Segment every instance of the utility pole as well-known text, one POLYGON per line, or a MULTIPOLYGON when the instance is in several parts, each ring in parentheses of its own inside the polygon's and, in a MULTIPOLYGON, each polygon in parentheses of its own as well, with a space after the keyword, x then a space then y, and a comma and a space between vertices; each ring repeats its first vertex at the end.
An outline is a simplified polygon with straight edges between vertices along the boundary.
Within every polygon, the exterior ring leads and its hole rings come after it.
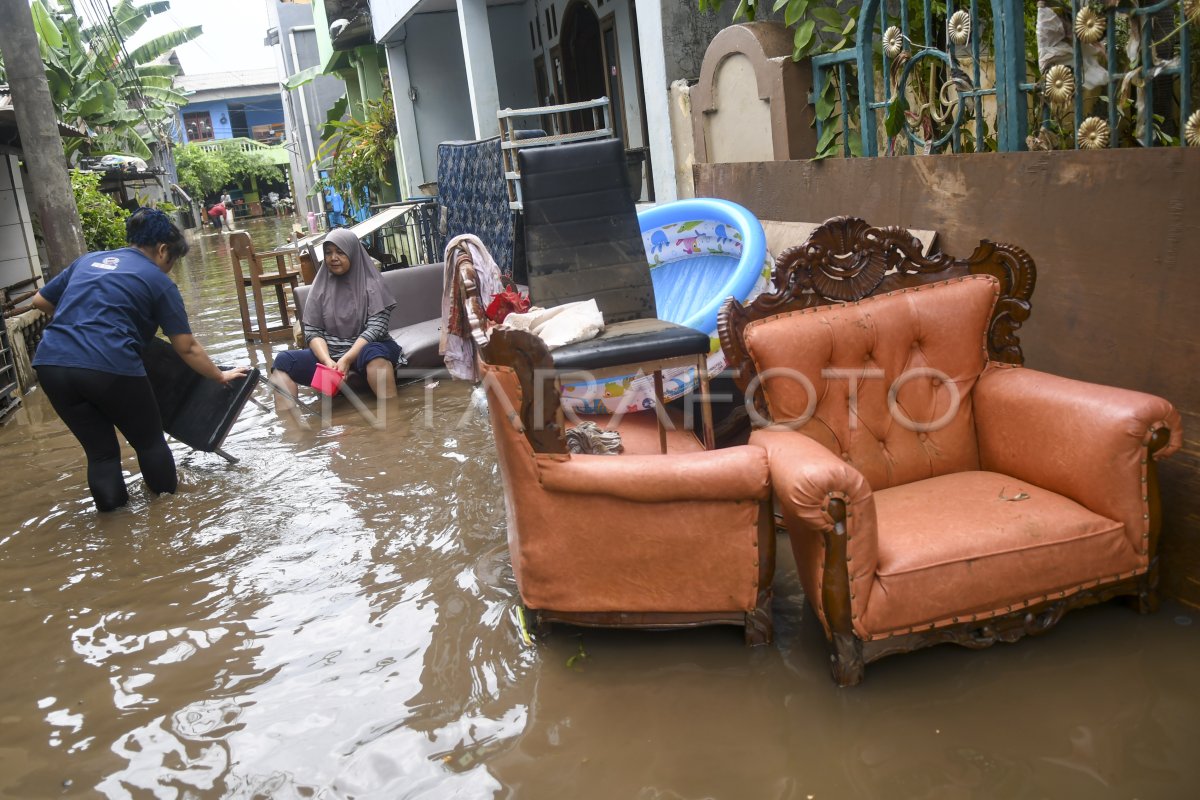
POLYGON ((63 147, 55 111, 50 94, 28 0, 0 0, 0 51, 3 55, 25 162, 28 167, 36 207, 49 261, 42 269, 47 280, 60 272, 86 251, 81 223, 67 171, 63 147))

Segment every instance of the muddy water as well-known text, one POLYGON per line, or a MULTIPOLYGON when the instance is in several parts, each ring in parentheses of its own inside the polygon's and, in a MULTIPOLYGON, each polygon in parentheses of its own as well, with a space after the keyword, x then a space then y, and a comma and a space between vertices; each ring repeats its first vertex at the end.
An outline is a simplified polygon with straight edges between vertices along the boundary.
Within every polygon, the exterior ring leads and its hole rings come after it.
MULTIPOLYGON (((734 628, 660 634, 559 629, 530 647, 522 644, 514 624, 517 596, 505 546, 503 505, 485 417, 467 386, 444 381, 428 394, 421 385, 403 389, 379 432, 348 407, 336 407, 329 425, 305 428, 249 405, 225 443, 237 465, 174 445, 182 480, 178 495, 150 498, 127 458, 133 500, 128 510, 100 516, 91 509, 80 449, 36 390, 0 435, 0 797, 311 798, 507 797, 712 798, 1184 798, 1200 787, 1200 702, 1194 668, 1200 661, 1200 619, 1177 605, 1145 619, 1116 604, 1077 612, 1046 637, 976 653, 944 646, 872 665, 861 688, 837 691, 828 678, 822 635, 803 605, 785 539, 781 541, 773 646, 746 650, 734 628)), ((242 342, 222 237, 209 234, 176 273, 197 334, 219 361, 263 364, 265 357, 242 342)), ((260 247, 274 244, 280 222, 251 224, 260 247)))

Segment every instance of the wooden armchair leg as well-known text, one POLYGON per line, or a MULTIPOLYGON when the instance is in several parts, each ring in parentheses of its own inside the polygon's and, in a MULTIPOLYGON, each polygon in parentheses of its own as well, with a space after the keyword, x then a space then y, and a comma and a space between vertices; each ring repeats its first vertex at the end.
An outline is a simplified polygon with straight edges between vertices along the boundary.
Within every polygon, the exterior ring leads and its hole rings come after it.
POLYGON ((863 680, 865 667, 862 650, 862 642, 856 637, 851 634, 842 634, 834 633, 831 645, 831 673, 838 686, 843 688, 858 685, 863 680))
POLYGON ((852 603, 847 556, 847 511, 844 501, 837 499, 829 501, 829 513, 834 522, 833 528, 825 532, 825 559, 822 584, 822 605, 830 633, 832 677, 840 687, 854 686, 862 681, 864 669, 863 646, 853 627, 852 603))
POLYGON ((773 623, 771 611, 772 590, 767 588, 759 591, 756 607, 745 615, 745 626, 744 631, 746 646, 754 646, 770 644, 773 640, 773 623))
POLYGON ((1158 583, 1157 564, 1152 564, 1150 570, 1141 577, 1137 585, 1137 593, 1127 598, 1129 603, 1139 614, 1148 614, 1156 612, 1160 605, 1160 599, 1158 593, 1158 583))

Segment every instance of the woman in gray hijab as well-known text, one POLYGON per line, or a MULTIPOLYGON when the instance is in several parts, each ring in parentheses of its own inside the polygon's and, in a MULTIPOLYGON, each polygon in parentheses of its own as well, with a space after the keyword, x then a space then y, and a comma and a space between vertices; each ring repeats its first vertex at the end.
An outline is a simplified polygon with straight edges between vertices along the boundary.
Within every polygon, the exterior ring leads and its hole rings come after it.
POLYGON ((390 337, 388 322, 396 301, 387 290, 363 246, 349 229, 339 228, 330 232, 324 241, 324 262, 317 274, 305 304, 303 330, 308 349, 286 351, 275 355, 271 376, 272 382, 295 396, 298 384, 311 385, 318 363, 335 370, 346 376, 353 372, 364 376, 373 392, 382 399, 396 394, 395 367, 405 363, 401 349, 390 337))

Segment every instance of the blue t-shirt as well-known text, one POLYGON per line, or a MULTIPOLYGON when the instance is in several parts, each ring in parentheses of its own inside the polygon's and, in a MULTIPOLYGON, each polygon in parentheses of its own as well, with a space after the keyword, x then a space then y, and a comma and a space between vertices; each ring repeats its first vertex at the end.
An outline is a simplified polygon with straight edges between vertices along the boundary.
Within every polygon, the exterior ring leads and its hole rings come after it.
POLYGON ((33 361, 34 366, 60 366, 92 369, 125 376, 146 375, 141 355, 143 346, 161 328, 167 336, 191 333, 179 289, 156 264, 134 247, 119 250, 85 254, 43 287, 39 293, 56 307, 52 322, 45 330, 33 361))

